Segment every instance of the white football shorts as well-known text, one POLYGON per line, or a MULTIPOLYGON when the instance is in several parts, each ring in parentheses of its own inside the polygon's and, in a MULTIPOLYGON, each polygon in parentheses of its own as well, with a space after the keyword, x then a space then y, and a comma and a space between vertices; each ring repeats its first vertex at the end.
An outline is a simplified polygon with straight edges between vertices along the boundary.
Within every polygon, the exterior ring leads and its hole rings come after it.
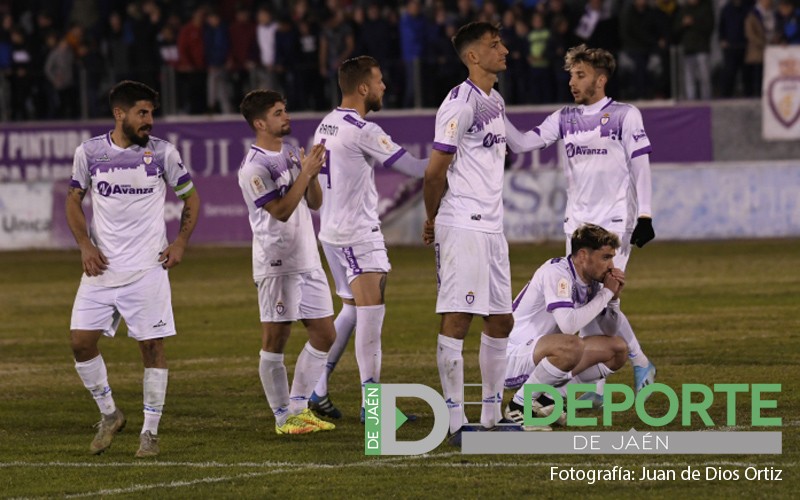
POLYGON ((256 282, 260 316, 261 322, 291 322, 303 319, 315 319, 333 316, 333 305, 330 290, 326 276, 323 270, 319 268, 310 272, 267 277, 256 282))
POLYGON ((507 314, 512 313, 512 296, 510 274, 510 266, 507 241, 502 233, 486 233, 436 224, 435 229, 435 247, 438 290, 436 313, 463 312, 483 316, 507 314))
POLYGON ((507 353, 507 359, 508 359, 504 385, 506 389, 517 389, 523 385, 528 379, 532 373, 535 367, 533 356, 536 346, 540 337, 536 337, 523 344, 508 344, 507 353))
POLYGON ((171 292, 168 271, 159 266, 148 271, 139 279, 131 283, 117 287, 106 287, 80 284, 73 306, 70 326, 71 330, 102 331, 105 336, 113 338, 122 318, 128 327, 128 336, 140 341, 171 336, 176 334, 171 301, 171 292))
POLYGON ((384 241, 372 241, 345 247, 336 246, 322 243, 323 251, 330 268, 338 296, 344 299, 353 299, 353 294, 349 284, 361 274, 370 272, 383 273, 391 272, 391 266, 384 241))

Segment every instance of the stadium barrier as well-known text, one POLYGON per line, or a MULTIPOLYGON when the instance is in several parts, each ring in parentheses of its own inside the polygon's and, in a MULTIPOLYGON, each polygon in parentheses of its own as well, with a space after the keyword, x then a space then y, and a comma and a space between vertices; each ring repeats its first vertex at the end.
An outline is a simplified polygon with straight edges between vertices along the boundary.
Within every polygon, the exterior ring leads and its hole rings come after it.
MULTIPOLYGON (((752 143, 748 128, 758 130, 760 123, 744 123, 722 127, 715 116, 728 117, 732 108, 717 109, 717 105, 667 106, 643 106, 642 113, 654 150, 651 157, 653 166, 655 225, 659 239, 690 239, 800 236, 800 199, 800 159, 777 162, 757 161, 751 148, 737 156, 744 161, 729 162, 730 149, 718 146, 728 133, 732 138, 745 134, 752 143)), ((67 248, 75 246, 64 217, 64 203, 74 150, 83 140, 109 131, 109 121, 95 122, 34 124, 0 129, 0 249, 25 248, 67 248)), ((236 178, 236 170, 253 138, 250 130, 241 118, 158 120, 154 134, 176 144, 203 198, 202 217, 192 242, 215 244, 248 244, 251 238, 244 204, 236 178)), ((506 231, 510 241, 536 241, 563 238, 562 221, 566 196, 563 177, 554 146, 543 151, 508 156, 505 191, 506 231)), ((389 244, 419 244, 423 212, 421 200, 421 181, 378 166, 375 171, 384 230, 389 244)), ((373 118, 413 155, 427 157, 432 143, 435 113, 431 110, 423 112, 381 112, 373 118)), ((294 115, 290 140, 295 144, 309 146, 320 115, 294 115)), ((553 109, 522 108, 507 110, 512 121, 523 130, 539 124, 553 109)), ((166 216, 171 235, 177 230, 181 202, 168 194, 166 216)), ((777 150, 791 152, 798 146, 784 144, 762 150, 766 159, 777 150)), ((784 157, 799 158, 800 153, 784 157)))

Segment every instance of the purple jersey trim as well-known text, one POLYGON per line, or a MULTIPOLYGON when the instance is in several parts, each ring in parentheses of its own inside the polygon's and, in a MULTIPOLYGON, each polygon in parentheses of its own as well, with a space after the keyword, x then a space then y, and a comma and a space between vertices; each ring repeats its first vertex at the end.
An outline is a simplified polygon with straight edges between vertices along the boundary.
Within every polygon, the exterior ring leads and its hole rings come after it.
POLYGON ((635 158, 642 155, 651 153, 653 148, 649 145, 644 147, 633 152, 631 156, 631 159, 635 158))
POLYGON ((569 268, 573 278, 573 280, 577 280, 577 276, 575 268, 570 255, 569 257, 568 255, 567 259, 569 266, 569 268))
POLYGON ((541 137, 541 131, 539 127, 537 126, 533 128, 533 130, 537 135, 541 137))
POLYGON ((179 178, 176 185, 180 185, 185 183, 191 181, 191 175, 188 173, 185 174, 179 178))
POLYGON ((356 126, 359 128, 363 128, 366 124, 366 122, 361 121, 355 118, 352 115, 349 114, 345 115, 343 119, 344 121, 356 126))
POLYGON ((354 275, 359 275, 363 273, 363 271, 360 267, 357 261, 356 257, 354 253, 353 247, 346 247, 342 249, 346 259, 349 267, 352 271, 354 275))
POLYGON ((275 190, 270 192, 255 200, 255 205, 260 208, 268 203, 273 200, 280 197, 280 190, 275 190))
POLYGON ((110 135, 111 135, 111 131, 108 131, 106 135, 106 141, 107 141, 109 146, 111 146, 114 144, 112 143, 110 135))
POLYGON ((600 109, 600 111, 604 110, 605 109, 611 105, 614 102, 613 99, 609 99, 609 102, 600 109))
POLYGON ((77 180, 73 179, 71 179, 70 183, 70 187, 79 188, 79 189, 83 189, 81 185, 77 180))
POLYGON ((530 280, 521 291, 513 302, 512 305, 512 312, 515 312, 529 287, 530 284, 530 280))
POLYGON ((452 154, 457 152, 457 146, 450 145, 442 143, 437 142, 433 142, 433 149, 439 151, 452 154))
POLYGON ((547 312, 551 312, 556 309, 561 308, 574 308, 574 306, 573 302, 564 301, 562 302, 555 302, 547 305, 547 309, 546 307, 547 312))
MULTIPOLYGON (((480 88, 475 85, 470 79, 467 79, 466 82, 469 85, 474 89, 480 91, 480 88)), ((482 94, 482 91, 481 92, 482 94)))
POLYGON ((398 151, 389 158, 383 163, 384 168, 389 168, 393 166, 396 161, 406 153, 406 150, 402 148, 398 151))

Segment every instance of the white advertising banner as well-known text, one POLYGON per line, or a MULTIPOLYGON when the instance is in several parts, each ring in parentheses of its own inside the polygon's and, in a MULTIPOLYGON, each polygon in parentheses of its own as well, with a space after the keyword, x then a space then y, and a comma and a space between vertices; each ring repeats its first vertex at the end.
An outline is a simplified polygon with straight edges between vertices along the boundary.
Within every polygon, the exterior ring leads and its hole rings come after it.
POLYGON ((11 249, 52 246, 51 230, 53 210, 52 182, 34 182, 32 183, 20 183, 0 184, 0 249, 11 249))
POLYGON ((762 127, 764 139, 769 140, 795 140, 800 139, 800 46, 768 46, 765 52, 764 63, 764 73, 762 95, 762 127))

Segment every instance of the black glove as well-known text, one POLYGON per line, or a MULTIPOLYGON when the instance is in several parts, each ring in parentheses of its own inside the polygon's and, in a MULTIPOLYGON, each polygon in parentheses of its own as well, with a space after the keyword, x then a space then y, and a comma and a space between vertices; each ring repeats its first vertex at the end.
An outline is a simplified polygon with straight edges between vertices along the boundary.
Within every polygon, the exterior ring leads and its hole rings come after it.
POLYGON ((652 219, 649 217, 639 217, 631 237, 630 243, 635 245, 640 248, 655 238, 655 233, 652 224, 652 219))

